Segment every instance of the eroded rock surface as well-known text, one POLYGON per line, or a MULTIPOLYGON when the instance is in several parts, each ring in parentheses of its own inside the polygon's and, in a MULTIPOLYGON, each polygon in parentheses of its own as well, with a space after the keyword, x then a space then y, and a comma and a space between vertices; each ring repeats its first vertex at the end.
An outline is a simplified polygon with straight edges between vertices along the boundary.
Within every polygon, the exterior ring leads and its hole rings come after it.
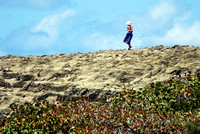
POLYGON ((164 81, 172 77, 182 77, 190 71, 193 72, 200 67, 200 47, 193 47, 176 45, 172 47, 165 47, 161 45, 160 46, 131 50, 108 50, 84 54, 80 53, 72 54, 64 54, 36 56, 27 56, 23 57, 7 55, 0 57, 0 112, 4 111, 9 111, 9 105, 14 102, 22 104, 28 102, 32 103, 36 100, 46 99, 53 103, 54 103, 57 97, 63 99, 86 97, 91 99, 98 98, 104 98, 121 91, 125 87, 129 89, 137 89, 145 87, 147 84, 158 81, 164 81))

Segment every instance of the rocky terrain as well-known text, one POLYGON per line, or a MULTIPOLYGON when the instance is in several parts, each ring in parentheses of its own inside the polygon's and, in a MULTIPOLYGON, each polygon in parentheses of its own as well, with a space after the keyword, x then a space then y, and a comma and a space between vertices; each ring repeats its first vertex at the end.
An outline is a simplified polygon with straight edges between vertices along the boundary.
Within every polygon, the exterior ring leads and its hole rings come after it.
POLYGON ((14 102, 22 104, 27 103, 34 103, 35 100, 47 99, 53 104, 57 98, 66 100, 72 98, 86 97, 91 99, 98 98, 104 98, 123 90, 124 86, 128 89, 138 90, 153 82, 167 80, 172 77, 183 77, 191 71, 191 73, 195 72, 200 66, 200 47, 193 47, 176 45, 172 47, 165 47, 161 45, 160 46, 131 50, 108 50, 84 54, 80 53, 72 54, 42 55, 44 56, 27 56, 21 57, 17 56, 7 55, 0 57, 0 119, 3 115, 3 112, 10 112, 9 105, 14 102))

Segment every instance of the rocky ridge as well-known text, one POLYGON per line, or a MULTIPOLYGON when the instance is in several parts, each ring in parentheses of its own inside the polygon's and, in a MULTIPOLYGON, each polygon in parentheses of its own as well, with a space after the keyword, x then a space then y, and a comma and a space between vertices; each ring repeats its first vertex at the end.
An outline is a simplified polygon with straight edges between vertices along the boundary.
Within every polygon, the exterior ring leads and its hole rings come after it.
POLYGON ((165 47, 161 45, 160 46, 131 50, 108 50, 84 54, 81 53, 69 54, 45 55, 41 56, 26 56, 22 57, 18 56, 7 55, 0 57, 0 117, 2 117, 2 112, 10 112, 9 105, 14 102, 19 104, 32 103, 37 100, 46 99, 53 103, 55 102, 57 98, 65 100, 67 99, 84 97, 92 99, 99 98, 105 98, 120 91, 125 87, 129 89, 137 90, 144 87, 148 84, 158 81, 165 81, 172 77, 183 77, 189 72, 194 73, 200 66, 200 47, 193 47, 177 45, 170 47, 165 47))

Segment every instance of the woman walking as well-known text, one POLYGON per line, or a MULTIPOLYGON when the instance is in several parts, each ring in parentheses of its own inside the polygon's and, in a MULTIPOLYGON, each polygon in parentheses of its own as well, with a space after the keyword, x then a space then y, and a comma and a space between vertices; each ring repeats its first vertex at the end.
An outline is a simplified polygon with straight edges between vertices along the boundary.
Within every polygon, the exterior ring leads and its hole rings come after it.
POLYGON ((131 21, 128 21, 126 24, 128 25, 127 29, 128 33, 126 35, 124 39, 124 42, 128 44, 129 46, 128 50, 130 50, 132 48, 131 44, 131 40, 133 35, 132 32, 133 32, 133 28, 131 24, 131 21))

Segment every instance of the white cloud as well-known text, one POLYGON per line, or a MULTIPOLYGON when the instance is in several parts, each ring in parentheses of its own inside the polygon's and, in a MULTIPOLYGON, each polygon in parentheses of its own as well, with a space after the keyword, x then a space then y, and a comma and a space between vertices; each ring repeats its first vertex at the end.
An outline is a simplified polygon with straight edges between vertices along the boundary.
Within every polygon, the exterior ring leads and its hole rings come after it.
POLYGON ((64 39, 63 34, 70 34, 65 32, 67 31, 62 32, 63 26, 71 28, 71 26, 67 24, 71 23, 71 17, 75 14, 75 10, 70 9, 60 13, 56 13, 52 15, 43 18, 41 21, 34 25, 25 26, 15 30, 10 33, 6 38, 2 39, 0 39, 0 48, 12 54, 13 53, 17 55, 26 55, 42 53, 46 53, 49 51, 54 50, 56 51, 61 50, 62 45, 68 42, 63 41, 64 39))
POLYGON ((135 34, 141 34, 137 39, 133 40, 133 43, 137 44, 141 44, 138 46, 153 46, 162 44, 165 45, 173 45, 177 44, 188 45, 199 45, 200 43, 200 20, 196 19, 197 20, 193 20, 192 15, 192 11, 189 7, 188 9, 188 4, 185 0, 181 1, 179 1, 171 0, 167 1, 162 0, 150 8, 149 9, 147 13, 142 16, 135 16, 135 24, 137 33, 135 34), (136 43, 134 42, 137 41, 136 43))
POLYGON ((49 16, 48 16, 44 18, 35 26, 31 29, 31 32, 36 36, 32 36, 29 41, 31 45, 31 42, 35 42, 35 44, 42 44, 47 46, 47 47, 51 44, 53 44, 55 40, 59 37, 60 30, 60 26, 63 21, 64 21, 69 17, 74 15, 75 14, 75 10, 70 9, 63 12, 64 13, 59 13, 49 16))
POLYGON ((58 33, 58 28, 60 24, 60 22, 61 22, 66 19, 66 18, 75 14, 75 11, 71 9, 69 10, 67 10, 62 13, 59 13, 46 17, 40 22, 35 26, 34 27, 32 30, 32 32, 36 32, 35 33, 39 32, 43 32, 47 33, 50 37, 56 37, 58 33))
POLYGON ((164 1, 166 0, 162 0, 160 1, 154 5, 150 7, 146 15, 144 15, 140 18, 142 18, 144 22, 144 24, 147 24, 147 28, 150 29, 157 28, 161 30, 162 30, 166 27, 170 28, 168 27, 171 25, 172 27, 175 22, 185 21, 190 18, 192 13, 191 12, 189 6, 189 5, 185 0, 179 1, 172 0, 164 1))
POLYGON ((131 20, 133 20, 133 25, 136 31, 141 32, 143 36, 148 36, 155 33, 156 32, 160 34, 163 34, 167 28, 168 29, 171 26, 173 26, 174 19, 180 16, 181 12, 178 12, 182 9, 176 7, 178 6, 173 2, 171 0, 167 1, 161 0, 152 6, 151 5, 145 14, 139 16, 137 15, 128 15, 131 16, 131 20))
POLYGON ((192 13, 190 12, 192 11, 187 11, 189 12, 185 12, 183 15, 183 16, 180 17, 179 21, 184 21, 190 18, 192 13))
POLYGON ((85 48, 90 50, 91 51, 105 50, 110 49, 123 49, 127 47, 128 46, 124 46, 123 39, 124 38, 118 35, 106 35, 105 33, 101 33, 97 32, 95 33, 94 33, 90 35, 86 38, 83 41, 84 46, 85 48))
POLYGON ((175 4, 173 4, 168 1, 162 1, 160 2, 156 5, 151 8, 150 7, 149 14, 149 15, 153 20, 158 21, 162 21, 166 22, 176 11, 176 7, 173 5, 175 4))
POLYGON ((193 25, 187 26, 185 25, 180 23, 174 24, 174 27, 172 29, 168 30, 164 36, 160 36, 148 37, 148 40, 154 41, 161 44, 179 44, 196 45, 194 46, 200 45, 200 22, 198 21, 197 21, 192 24, 193 25))

